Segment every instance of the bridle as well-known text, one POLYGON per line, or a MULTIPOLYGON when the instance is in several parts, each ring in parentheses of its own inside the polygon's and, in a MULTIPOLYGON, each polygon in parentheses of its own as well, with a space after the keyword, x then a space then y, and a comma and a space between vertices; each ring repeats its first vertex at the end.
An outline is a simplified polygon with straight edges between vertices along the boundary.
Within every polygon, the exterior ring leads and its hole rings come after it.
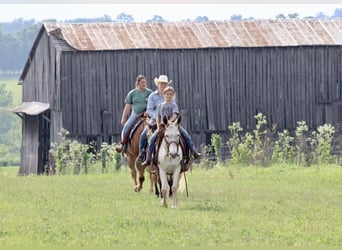
POLYGON ((178 136, 178 140, 174 140, 168 141, 167 137, 168 136, 164 135, 165 144, 167 145, 165 145, 166 151, 166 155, 169 156, 169 149, 172 144, 175 144, 177 148, 177 152, 179 151, 180 143, 180 136, 178 136))

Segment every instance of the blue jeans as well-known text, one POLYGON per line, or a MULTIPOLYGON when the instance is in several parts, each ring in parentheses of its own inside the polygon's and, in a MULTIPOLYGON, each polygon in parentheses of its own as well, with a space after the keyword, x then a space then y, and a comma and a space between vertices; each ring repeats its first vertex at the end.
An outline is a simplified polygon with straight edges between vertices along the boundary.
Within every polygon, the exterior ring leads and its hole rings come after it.
POLYGON ((159 133, 158 131, 155 131, 151 137, 150 140, 148 148, 148 152, 151 156, 152 154, 154 149, 155 143, 155 141, 159 133))
POLYGON ((192 150, 194 146, 190 135, 189 134, 181 125, 179 128, 179 129, 186 142, 186 143, 190 150, 192 150))
POLYGON ((121 141, 125 140, 124 139, 127 135, 127 134, 130 130, 134 124, 138 115, 133 112, 132 112, 130 116, 124 125, 121 133, 121 141))
POLYGON ((142 152, 145 147, 147 143, 147 137, 148 129, 150 128, 146 127, 145 127, 140 137, 139 146, 139 155, 142 152))
MULTIPOLYGON (((179 129, 186 142, 187 145, 191 151, 194 149, 194 146, 191 138, 188 132, 181 126, 180 125, 179 129)), ((150 140, 148 149, 148 153, 150 154, 154 153, 153 152, 155 141, 158 135, 158 132, 154 132, 150 140)))

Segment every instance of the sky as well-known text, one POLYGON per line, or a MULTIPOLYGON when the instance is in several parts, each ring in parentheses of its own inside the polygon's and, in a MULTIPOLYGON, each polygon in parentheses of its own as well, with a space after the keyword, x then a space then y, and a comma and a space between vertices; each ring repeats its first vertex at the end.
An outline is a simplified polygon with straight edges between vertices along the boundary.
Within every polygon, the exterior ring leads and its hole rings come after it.
POLYGON ((48 19, 57 19, 57 21, 61 21, 79 18, 94 18, 109 15, 114 21, 121 12, 132 16, 136 22, 143 22, 149 19, 152 19, 154 15, 159 15, 165 20, 172 22, 180 21, 188 19, 192 20, 199 16, 206 16, 211 20, 229 20, 232 15, 242 15, 243 18, 253 17, 257 19, 273 19, 279 14, 285 15, 298 13, 300 18, 311 16, 316 16, 317 13, 322 12, 328 16, 332 16, 336 8, 342 8, 342 2, 339 4, 333 4, 329 2, 328 4, 308 4, 304 3, 294 4, 271 4, 267 1, 262 3, 252 3, 252 2, 240 4, 235 3, 213 4, 204 3, 204 4, 193 3, 179 4, 138 4, 134 3, 126 4, 91 3, 55 4, 35 4, 37 3, 23 4, 19 3, 15 4, 10 4, 6 1, 4 3, 0 0, 0 22, 11 22, 15 19, 22 18, 25 20, 34 19, 40 21, 48 19))

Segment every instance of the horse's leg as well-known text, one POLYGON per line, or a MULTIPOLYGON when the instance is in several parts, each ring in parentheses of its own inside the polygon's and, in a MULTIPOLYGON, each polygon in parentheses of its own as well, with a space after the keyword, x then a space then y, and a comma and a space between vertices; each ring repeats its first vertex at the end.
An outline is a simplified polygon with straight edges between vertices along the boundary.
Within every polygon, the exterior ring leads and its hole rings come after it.
POLYGON ((169 189, 170 189, 167 178, 167 174, 163 169, 159 167, 159 175, 161 182, 161 192, 163 197, 162 199, 162 203, 164 207, 167 207, 167 200, 169 196, 169 189))
POLYGON ((142 167, 140 163, 136 163, 136 166, 138 170, 139 174, 139 181, 135 191, 138 192, 142 189, 144 180, 145 180, 144 173, 144 169, 143 165, 142 167))
POLYGON ((136 172, 135 163, 133 159, 133 157, 129 156, 127 158, 127 162, 131 170, 131 176, 134 182, 135 186, 135 191, 138 192, 136 189, 138 183, 137 182, 137 175, 136 175, 137 173, 136 172))
POLYGON ((179 186, 180 175, 180 171, 181 169, 179 166, 174 172, 172 177, 173 177, 172 194, 172 208, 177 208, 178 204, 178 195, 177 191, 179 186))
POLYGON ((154 174, 151 170, 149 174, 150 178, 150 187, 149 192, 152 193, 153 193, 154 189, 154 182, 155 184, 154 178, 154 174))

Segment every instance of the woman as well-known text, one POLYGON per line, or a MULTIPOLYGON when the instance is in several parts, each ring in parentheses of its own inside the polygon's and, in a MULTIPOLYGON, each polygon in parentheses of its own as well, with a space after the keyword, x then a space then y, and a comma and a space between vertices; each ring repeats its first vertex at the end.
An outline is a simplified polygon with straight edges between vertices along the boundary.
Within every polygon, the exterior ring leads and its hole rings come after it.
POLYGON ((149 96, 152 92, 152 89, 147 88, 147 84, 146 77, 142 75, 138 75, 136 79, 136 88, 131 90, 127 95, 125 99, 125 106, 123 110, 121 121, 123 128, 121 135, 121 143, 117 144, 115 148, 117 152, 127 151, 127 144, 129 137, 129 133, 136 120, 137 117, 146 111, 147 101, 149 96), (126 118, 130 115, 128 119, 126 118))

